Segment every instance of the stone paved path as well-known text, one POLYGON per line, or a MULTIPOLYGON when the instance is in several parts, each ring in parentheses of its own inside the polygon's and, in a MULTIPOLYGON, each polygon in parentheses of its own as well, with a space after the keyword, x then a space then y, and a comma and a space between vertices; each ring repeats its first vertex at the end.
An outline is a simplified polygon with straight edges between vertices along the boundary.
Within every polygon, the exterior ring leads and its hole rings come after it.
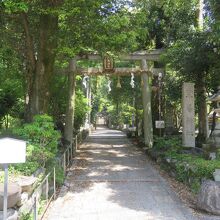
POLYGON ((111 130, 104 128, 98 128, 87 140, 80 148, 75 161, 69 172, 64 186, 57 200, 51 206, 47 219, 50 220, 191 220, 198 219, 192 215, 190 211, 177 197, 171 190, 166 182, 150 164, 147 160, 145 155, 139 149, 132 145, 123 133, 119 131, 111 130))

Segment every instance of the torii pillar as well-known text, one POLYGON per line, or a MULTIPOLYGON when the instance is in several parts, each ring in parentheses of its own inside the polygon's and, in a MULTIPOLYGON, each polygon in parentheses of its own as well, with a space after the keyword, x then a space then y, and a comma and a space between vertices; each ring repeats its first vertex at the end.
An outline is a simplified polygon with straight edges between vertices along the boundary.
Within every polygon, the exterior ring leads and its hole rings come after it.
POLYGON ((142 61, 142 70, 144 71, 142 74, 142 83, 143 81, 142 90, 143 105, 144 123, 144 142, 147 148, 152 148, 153 144, 153 131, 152 118, 151 99, 151 90, 150 81, 150 77, 148 74, 148 69, 147 62, 144 58, 142 61))
POLYGON ((64 136, 65 140, 69 141, 70 144, 72 144, 73 138, 74 117, 75 103, 75 83, 75 79, 76 73, 75 75, 76 69, 76 59, 72 59, 69 64, 68 77, 68 102, 66 110, 65 125, 64 132, 64 136))

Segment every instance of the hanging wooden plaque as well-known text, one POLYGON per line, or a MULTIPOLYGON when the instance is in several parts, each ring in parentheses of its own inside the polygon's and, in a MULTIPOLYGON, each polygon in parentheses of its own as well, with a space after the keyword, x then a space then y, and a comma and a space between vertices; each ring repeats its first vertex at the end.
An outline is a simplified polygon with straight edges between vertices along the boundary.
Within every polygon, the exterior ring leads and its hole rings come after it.
POLYGON ((109 57, 110 56, 105 56, 103 60, 103 70, 107 72, 114 71, 114 62, 113 58, 109 57))

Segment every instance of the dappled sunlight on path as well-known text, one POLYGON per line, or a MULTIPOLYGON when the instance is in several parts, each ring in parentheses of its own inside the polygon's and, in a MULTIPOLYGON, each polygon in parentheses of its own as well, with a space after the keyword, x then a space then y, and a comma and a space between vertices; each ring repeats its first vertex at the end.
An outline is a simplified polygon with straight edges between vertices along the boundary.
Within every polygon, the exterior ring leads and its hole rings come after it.
POLYGON ((182 204, 177 197, 171 190, 168 185, 155 169, 151 166, 143 152, 131 144, 124 133, 106 128, 98 128, 86 141, 81 147, 69 172, 67 178, 58 198, 51 206, 47 219, 52 220, 72 219, 75 220, 131 220, 184 220, 197 219, 193 217, 189 209, 182 204))

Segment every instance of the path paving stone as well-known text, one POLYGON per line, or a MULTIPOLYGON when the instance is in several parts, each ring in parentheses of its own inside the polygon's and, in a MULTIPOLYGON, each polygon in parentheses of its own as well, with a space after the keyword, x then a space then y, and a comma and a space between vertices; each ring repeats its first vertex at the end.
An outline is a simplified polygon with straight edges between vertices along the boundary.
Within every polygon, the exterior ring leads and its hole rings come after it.
POLYGON ((47 220, 141 220, 195 220, 197 219, 186 206, 182 203, 171 189, 167 183, 149 163, 145 155, 139 149, 132 145, 123 133, 119 131, 110 130, 106 128, 98 128, 87 140, 81 147, 74 162, 68 173, 67 178, 58 198, 52 205, 47 216, 47 220))

